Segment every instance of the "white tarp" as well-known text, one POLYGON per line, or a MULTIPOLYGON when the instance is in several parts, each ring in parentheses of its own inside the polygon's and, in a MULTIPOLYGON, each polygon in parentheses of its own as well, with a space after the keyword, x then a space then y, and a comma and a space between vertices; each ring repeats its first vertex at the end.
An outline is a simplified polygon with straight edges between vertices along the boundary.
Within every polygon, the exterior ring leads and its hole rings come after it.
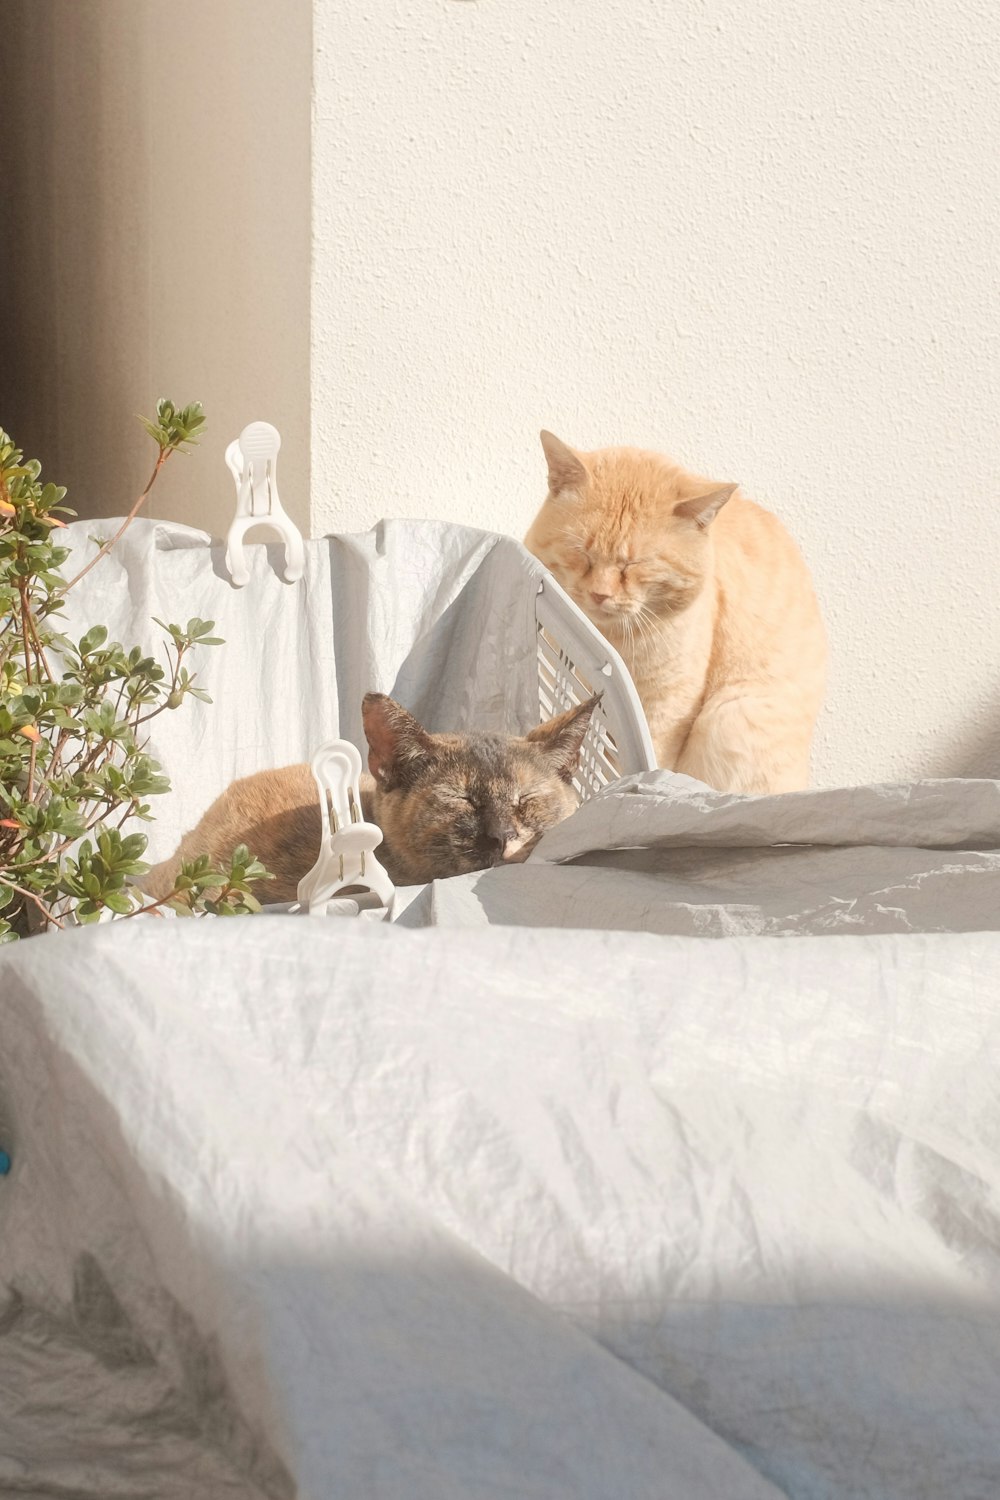
MULTIPOLYGON (((401 919, 430 931, 285 917, 229 922, 137 922, 32 940, 0 952, 0 1140, 15 1160, 0 1186, 0 1495, 86 1500, 247 1496, 397 1500, 749 1500, 781 1493, 799 1500, 986 1500, 1000 1493, 1000 1089, 999 786, 954 781, 740 800, 658 772, 610 788, 546 837, 529 864, 429 887, 401 919)), ((162 856, 232 776, 298 759, 337 731, 357 739, 363 691, 391 691, 435 728, 525 726, 537 715, 531 566, 512 542, 439 524, 387 523, 368 535, 309 544, 306 584, 290 589, 276 577, 277 550, 256 550, 251 586, 236 593, 198 533, 141 524, 72 598, 71 634, 100 621, 127 644, 157 641, 152 619, 214 618, 227 647, 202 653, 203 681, 217 701, 156 720, 154 744, 177 789, 154 825, 153 857, 162 856)), ((78 565, 94 545, 73 526, 78 565)))
POLYGON ((5 1312, 0 1315, 0 1494, 63 1497, 371 1496, 383 1500, 619 1500, 740 1500, 782 1493, 800 1500, 986 1500, 1000 1492, 999 1172, 1000 936, 700 940, 517 929, 423 932, 281 917, 217 923, 142 922, 31 940, 0 955, 0 1081, 15 1169, 0 1185, 5 1312))

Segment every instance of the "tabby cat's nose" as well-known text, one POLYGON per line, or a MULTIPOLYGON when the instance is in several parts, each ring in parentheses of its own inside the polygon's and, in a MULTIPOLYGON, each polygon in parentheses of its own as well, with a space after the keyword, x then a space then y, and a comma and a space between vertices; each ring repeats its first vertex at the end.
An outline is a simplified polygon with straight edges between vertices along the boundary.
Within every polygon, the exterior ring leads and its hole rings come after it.
POLYGON ((492 864, 497 864, 502 862, 505 851, 508 845, 516 840, 517 832, 513 827, 499 824, 494 824, 484 831, 483 840, 485 851, 492 864))
POLYGON ((611 597, 609 594, 591 591, 591 595, 590 596, 596 606, 600 606, 611 597))

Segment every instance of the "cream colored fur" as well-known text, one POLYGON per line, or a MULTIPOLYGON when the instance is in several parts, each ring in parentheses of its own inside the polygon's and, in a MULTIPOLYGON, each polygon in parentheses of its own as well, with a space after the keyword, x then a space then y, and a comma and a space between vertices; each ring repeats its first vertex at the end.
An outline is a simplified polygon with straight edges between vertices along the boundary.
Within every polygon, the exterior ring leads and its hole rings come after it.
POLYGON ((541 434, 549 468, 549 494, 524 541, 620 653, 632 675, 647 716, 659 764, 726 791, 752 793, 791 791, 808 786, 811 740, 825 685, 827 642, 807 566, 788 533, 775 516, 734 491, 686 471, 656 453, 624 448, 577 453, 548 433, 541 434))

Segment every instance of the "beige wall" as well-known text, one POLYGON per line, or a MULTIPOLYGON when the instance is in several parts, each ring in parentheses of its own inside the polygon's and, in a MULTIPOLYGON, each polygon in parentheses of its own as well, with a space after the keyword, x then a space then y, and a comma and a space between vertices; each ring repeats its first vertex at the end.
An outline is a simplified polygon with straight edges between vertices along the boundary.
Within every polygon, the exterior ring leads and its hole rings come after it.
POLYGON ((153 451, 132 413, 151 412, 158 395, 204 402, 210 425, 201 449, 191 458, 171 460, 150 511, 219 533, 233 511, 233 485, 221 457, 226 443, 250 420, 267 417, 283 431, 280 490, 287 510, 308 528, 311 0, 174 0, 167 6, 144 0, 0 0, 0 135, 7 200, 4 206, 0 422, 55 481, 70 485, 70 500, 84 516, 121 514, 149 474, 153 451))
POLYGON ((814 764, 822 783, 1000 771, 1000 440, 1000 149, 1000 5, 880 0, 637 3, 633 0, 394 0, 394 4, 315 0, 313 460, 314 529, 358 529, 382 515, 440 515, 522 534, 546 487, 539 427, 586 448, 624 442, 665 449, 698 470, 739 482, 786 521, 811 560, 832 637, 832 680, 814 764))

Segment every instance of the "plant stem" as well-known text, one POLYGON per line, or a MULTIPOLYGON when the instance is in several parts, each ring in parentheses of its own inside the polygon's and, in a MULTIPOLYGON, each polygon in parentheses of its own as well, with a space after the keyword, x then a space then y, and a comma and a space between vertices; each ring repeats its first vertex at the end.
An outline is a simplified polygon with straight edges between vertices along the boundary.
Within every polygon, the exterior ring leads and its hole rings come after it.
POLYGON ((64 923, 59 920, 45 903, 33 892, 14 883, 4 876, 3 883, 7 888, 16 892, 31 901, 38 909, 46 921, 51 923, 61 930, 64 928, 64 923))
POLYGON ((188 891, 182 891, 175 887, 165 896, 154 901, 147 905, 137 907, 128 913, 121 914, 122 919, 127 919, 139 915, 153 912, 182 896, 187 895, 188 891))
POLYGON ((36 765, 37 751, 37 742, 31 742, 27 788, 27 799, 29 803, 33 801, 34 791, 34 781, 36 765))
POLYGON ((43 672, 51 683, 53 678, 35 625, 30 603, 30 592, 27 580, 22 578, 18 585, 21 604, 21 619, 26 669, 26 681, 30 664, 28 656, 28 635, 29 631, 34 652, 38 677, 43 672))
POLYGON ((56 772, 60 765, 62 754, 71 737, 70 732, 63 727, 58 732, 47 769, 47 774, 50 781, 54 780, 56 772))
MULTIPOLYGON (((122 817, 116 826, 119 831, 127 820, 133 815, 136 804, 133 799, 128 804, 122 817)), ((110 816, 110 810, 108 815, 110 816)))
POLYGON ((167 697, 177 689, 180 679, 180 673, 181 665, 187 646, 176 646, 176 660, 171 669, 171 678, 170 685, 161 702, 147 713, 136 718, 133 728, 136 729, 165 710, 167 697))
POLYGON ((25 684, 30 684, 32 680, 31 675, 31 659, 29 645, 28 620, 29 610, 27 599, 27 582, 22 578, 18 585, 21 604, 21 615, 20 619, 23 641, 24 667, 25 684))
POLYGON ((84 566, 59 592, 59 597, 63 596, 73 587, 111 550, 134 519, 152 489, 161 469, 173 450, 165 447, 160 451, 149 480, 145 488, 135 502, 131 510, 113 537, 104 543, 91 561, 84 566))

